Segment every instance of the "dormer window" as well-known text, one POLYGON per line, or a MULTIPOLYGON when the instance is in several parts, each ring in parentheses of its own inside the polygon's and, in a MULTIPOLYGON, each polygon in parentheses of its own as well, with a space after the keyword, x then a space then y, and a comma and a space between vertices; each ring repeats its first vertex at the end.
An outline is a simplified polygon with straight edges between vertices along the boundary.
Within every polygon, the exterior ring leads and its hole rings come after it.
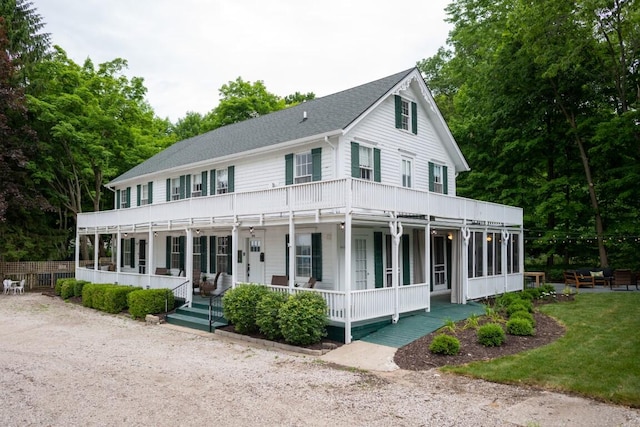
POLYGON ((417 105, 416 103, 398 95, 395 95, 395 125, 397 129, 405 130, 414 133, 412 134, 417 134, 417 105))

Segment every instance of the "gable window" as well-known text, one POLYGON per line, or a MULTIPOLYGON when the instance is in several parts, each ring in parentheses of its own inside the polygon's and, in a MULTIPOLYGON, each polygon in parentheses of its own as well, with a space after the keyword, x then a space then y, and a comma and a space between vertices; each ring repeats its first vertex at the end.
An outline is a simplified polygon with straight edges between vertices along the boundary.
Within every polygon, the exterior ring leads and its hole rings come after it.
POLYGON ((202 175, 200 174, 193 174, 191 180, 192 187, 191 190, 191 196, 194 197, 198 197, 202 195, 202 182, 203 184, 202 175))
POLYGON ((295 177, 294 181, 296 184, 301 183, 312 182, 313 167, 312 156, 310 151, 305 153, 295 155, 295 177))
POLYGON ((171 200, 180 200, 180 188, 181 190, 180 183, 180 178, 173 178, 171 181, 171 200))
POLYGON ((448 182, 447 172, 448 168, 442 165, 430 162, 429 163, 429 190, 436 193, 448 194, 448 187, 447 180, 448 182))
POLYGON ((402 185, 403 187, 410 188, 412 187, 412 160, 403 158, 401 162, 402 185))
POLYGON ((395 127, 398 129, 409 131, 417 135, 417 104, 398 95, 395 95, 395 127))
POLYGON ((216 194, 224 194, 228 192, 228 173, 227 169, 220 169, 216 171, 216 194))

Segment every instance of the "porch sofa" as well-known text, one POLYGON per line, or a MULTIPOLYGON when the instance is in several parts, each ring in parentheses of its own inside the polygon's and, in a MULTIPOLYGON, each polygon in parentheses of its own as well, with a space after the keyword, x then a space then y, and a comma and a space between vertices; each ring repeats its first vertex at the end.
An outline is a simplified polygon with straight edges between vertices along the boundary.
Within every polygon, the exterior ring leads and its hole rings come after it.
POLYGON ((574 286, 578 288, 581 286, 595 287, 597 285, 606 286, 610 286, 613 279, 613 270, 609 268, 582 268, 574 270, 567 270, 563 272, 565 286, 574 286))

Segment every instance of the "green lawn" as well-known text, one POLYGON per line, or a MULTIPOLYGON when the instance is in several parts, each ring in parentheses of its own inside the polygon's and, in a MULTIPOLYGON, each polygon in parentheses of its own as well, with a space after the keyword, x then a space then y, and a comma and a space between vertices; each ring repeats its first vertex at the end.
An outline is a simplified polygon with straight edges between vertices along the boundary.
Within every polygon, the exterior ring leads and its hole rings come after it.
POLYGON ((600 400, 640 408, 640 292, 613 292, 597 294, 579 294, 574 302, 551 304, 540 307, 540 311, 557 319, 566 326, 567 331, 564 337, 549 345, 530 351, 486 362, 477 362, 465 366, 445 367, 447 371, 473 376, 496 382, 531 385, 553 390, 575 393, 600 400))

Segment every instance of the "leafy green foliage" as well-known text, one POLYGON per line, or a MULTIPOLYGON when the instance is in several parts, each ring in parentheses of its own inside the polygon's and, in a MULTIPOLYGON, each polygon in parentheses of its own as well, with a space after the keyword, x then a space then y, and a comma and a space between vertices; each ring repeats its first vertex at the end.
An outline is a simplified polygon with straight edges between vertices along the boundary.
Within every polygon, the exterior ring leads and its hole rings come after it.
POLYGON ((327 334, 326 330, 327 316, 327 306, 325 301, 321 295, 315 292, 301 292, 290 297, 285 304, 283 304, 279 311, 280 323, 281 332, 286 342, 298 345, 308 345, 318 342, 327 334))
POLYGON ((235 329, 240 333, 244 334, 258 331, 258 326, 256 323, 257 306, 261 299, 267 294, 268 290, 266 287, 255 284, 243 284, 225 292, 223 299, 223 313, 225 318, 234 325, 235 329))
POLYGON ((66 300, 74 296, 75 280, 71 280, 64 282, 61 287, 61 290, 60 295, 62 299, 66 300))
POLYGON ((511 314, 509 318, 512 319, 524 319, 530 322, 533 327, 535 327, 535 320, 532 314, 527 311, 523 310, 519 311, 516 311, 511 314))
POLYGON ((476 333, 478 338, 479 343, 487 347, 493 347, 502 345, 506 339, 506 335, 504 330, 500 324, 494 323, 486 323, 479 328, 476 333))
POLYGON ((523 336, 534 336, 534 329, 532 323, 528 320, 524 318, 511 318, 506 324, 507 333, 512 335, 523 336))
POLYGON ((127 297, 129 293, 141 289, 137 287, 110 284, 98 284, 88 283, 83 286, 82 293, 82 301, 84 306, 115 314, 119 313, 128 307, 127 297))
POLYGON ((127 302, 130 315, 135 319, 139 319, 143 318, 148 314, 155 314, 165 312, 166 308, 171 309, 174 307, 175 301, 173 293, 168 289, 138 289, 127 294, 127 302))
POLYGON ((450 355, 455 355, 459 353, 460 349, 460 341, 455 337, 443 333, 436 336, 432 341, 429 347, 430 352, 435 354, 450 355))
POLYGON ((283 338, 280 326, 280 322, 279 311, 289 298, 289 294, 278 292, 270 291, 265 294, 257 304, 256 309, 256 323, 261 333, 263 333, 269 340, 277 340, 283 338))

